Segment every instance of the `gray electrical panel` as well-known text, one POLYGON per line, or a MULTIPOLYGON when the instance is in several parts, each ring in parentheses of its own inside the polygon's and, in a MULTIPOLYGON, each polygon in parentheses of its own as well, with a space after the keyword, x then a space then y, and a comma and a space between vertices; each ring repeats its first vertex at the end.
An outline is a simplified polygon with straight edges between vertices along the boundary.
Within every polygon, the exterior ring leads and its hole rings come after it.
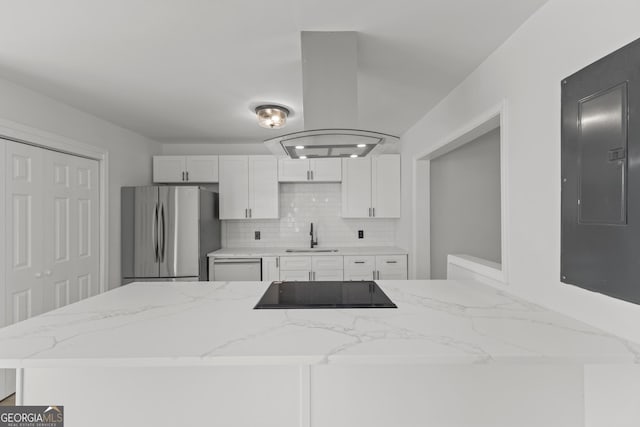
POLYGON ((640 304, 640 118, 637 111, 640 106, 640 43, 639 39, 579 71, 562 81, 562 153, 562 207, 561 278, 563 282, 640 304))

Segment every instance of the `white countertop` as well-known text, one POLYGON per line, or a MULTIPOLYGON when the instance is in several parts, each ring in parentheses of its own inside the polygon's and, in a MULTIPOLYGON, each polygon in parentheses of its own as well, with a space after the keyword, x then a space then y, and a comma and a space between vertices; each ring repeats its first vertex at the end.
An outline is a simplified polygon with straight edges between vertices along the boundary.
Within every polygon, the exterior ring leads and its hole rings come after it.
MULTIPOLYGON (((364 247, 332 247, 328 248, 318 247, 315 249, 337 249, 337 252, 286 252, 286 248, 276 248, 272 247, 258 248, 223 248, 207 254, 208 256, 219 257, 252 257, 275 256, 327 256, 336 255, 340 256, 347 255, 363 256, 368 255, 406 255, 409 251, 396 247, 383 247, 368 246, 364 247)), ((289 248, 292 249, 308 249, 306 248, 289 248)))
POLYGON ((640 347, 577 321, 520 300, 476 282, 436 281, 379 281, 380 286, 397 305, 399 309, 364 309, 252 310, 269 283, 262 282, 139 283, 128 285, 5 328, 0 329, 0 368, 78 366, 189 366, 348 363, 410 363, 445 364, 508 363, 640 363, 640 347))

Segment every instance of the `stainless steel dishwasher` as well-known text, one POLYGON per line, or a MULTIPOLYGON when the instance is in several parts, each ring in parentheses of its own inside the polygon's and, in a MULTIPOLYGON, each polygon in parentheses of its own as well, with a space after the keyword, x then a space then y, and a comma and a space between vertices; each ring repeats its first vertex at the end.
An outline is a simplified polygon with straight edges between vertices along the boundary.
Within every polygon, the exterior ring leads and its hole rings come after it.
POLYGON ((225 258, 211 257, 209 263, 209 281, 260 281, 262 276, 261 265, 261 258, 225 258))

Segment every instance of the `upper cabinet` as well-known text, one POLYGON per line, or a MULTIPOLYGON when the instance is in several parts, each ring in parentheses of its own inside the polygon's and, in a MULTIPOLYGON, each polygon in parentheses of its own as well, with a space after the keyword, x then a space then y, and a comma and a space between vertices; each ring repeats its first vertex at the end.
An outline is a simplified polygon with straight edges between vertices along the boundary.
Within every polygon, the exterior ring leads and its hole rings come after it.
POLYGON ((199 183, 214 183, 218 182, 219 175, 218 166, 218 156, 212 155, 199 155, 195 156, 153 156, 153 179, 154 183, 182 183, 186 182, 199 183))
POLYGON ((342 160, 343 177, 342 186, 342 217, 351 218, 400 218, 400 156, 396 154, 387 154, 364 158, 342 160))
POLYGON ((279 199, 277 158, 267 155, 265 156, 219 156, 219 186, 220 208, 220 219, 279 219, 279 199))
POLYGON ((291 159, 278 159, 278 180, 281 182, 340 182, 342 179, 342 170, 341 159, 326 159, 311 159, 307 160, 291 159))

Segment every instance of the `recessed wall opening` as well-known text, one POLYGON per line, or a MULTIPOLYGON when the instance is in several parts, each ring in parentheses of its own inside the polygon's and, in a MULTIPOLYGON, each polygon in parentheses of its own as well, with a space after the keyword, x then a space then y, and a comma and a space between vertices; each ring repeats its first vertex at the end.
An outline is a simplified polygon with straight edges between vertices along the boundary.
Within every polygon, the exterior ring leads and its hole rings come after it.
POLYGON ((447 279, 447 258, 449 254, 465 254, 496 263, 501 263, 500 164, 500 128, 498 127, 450 152, 431 159, 430 170, 430 251, 431 279, 447 279))
POLYGON ((451 255, 462 258, 463 268, 472 272, 461 276, 475 277, 488 273, 492 279, 505 284, 506 259, 505 178, 505 131, 503 122, 504 106, 503 105, 438 144, 432 150, 415 157, 415 208, 414 273, 416 278, 446 279, 451 272, 451 255))

